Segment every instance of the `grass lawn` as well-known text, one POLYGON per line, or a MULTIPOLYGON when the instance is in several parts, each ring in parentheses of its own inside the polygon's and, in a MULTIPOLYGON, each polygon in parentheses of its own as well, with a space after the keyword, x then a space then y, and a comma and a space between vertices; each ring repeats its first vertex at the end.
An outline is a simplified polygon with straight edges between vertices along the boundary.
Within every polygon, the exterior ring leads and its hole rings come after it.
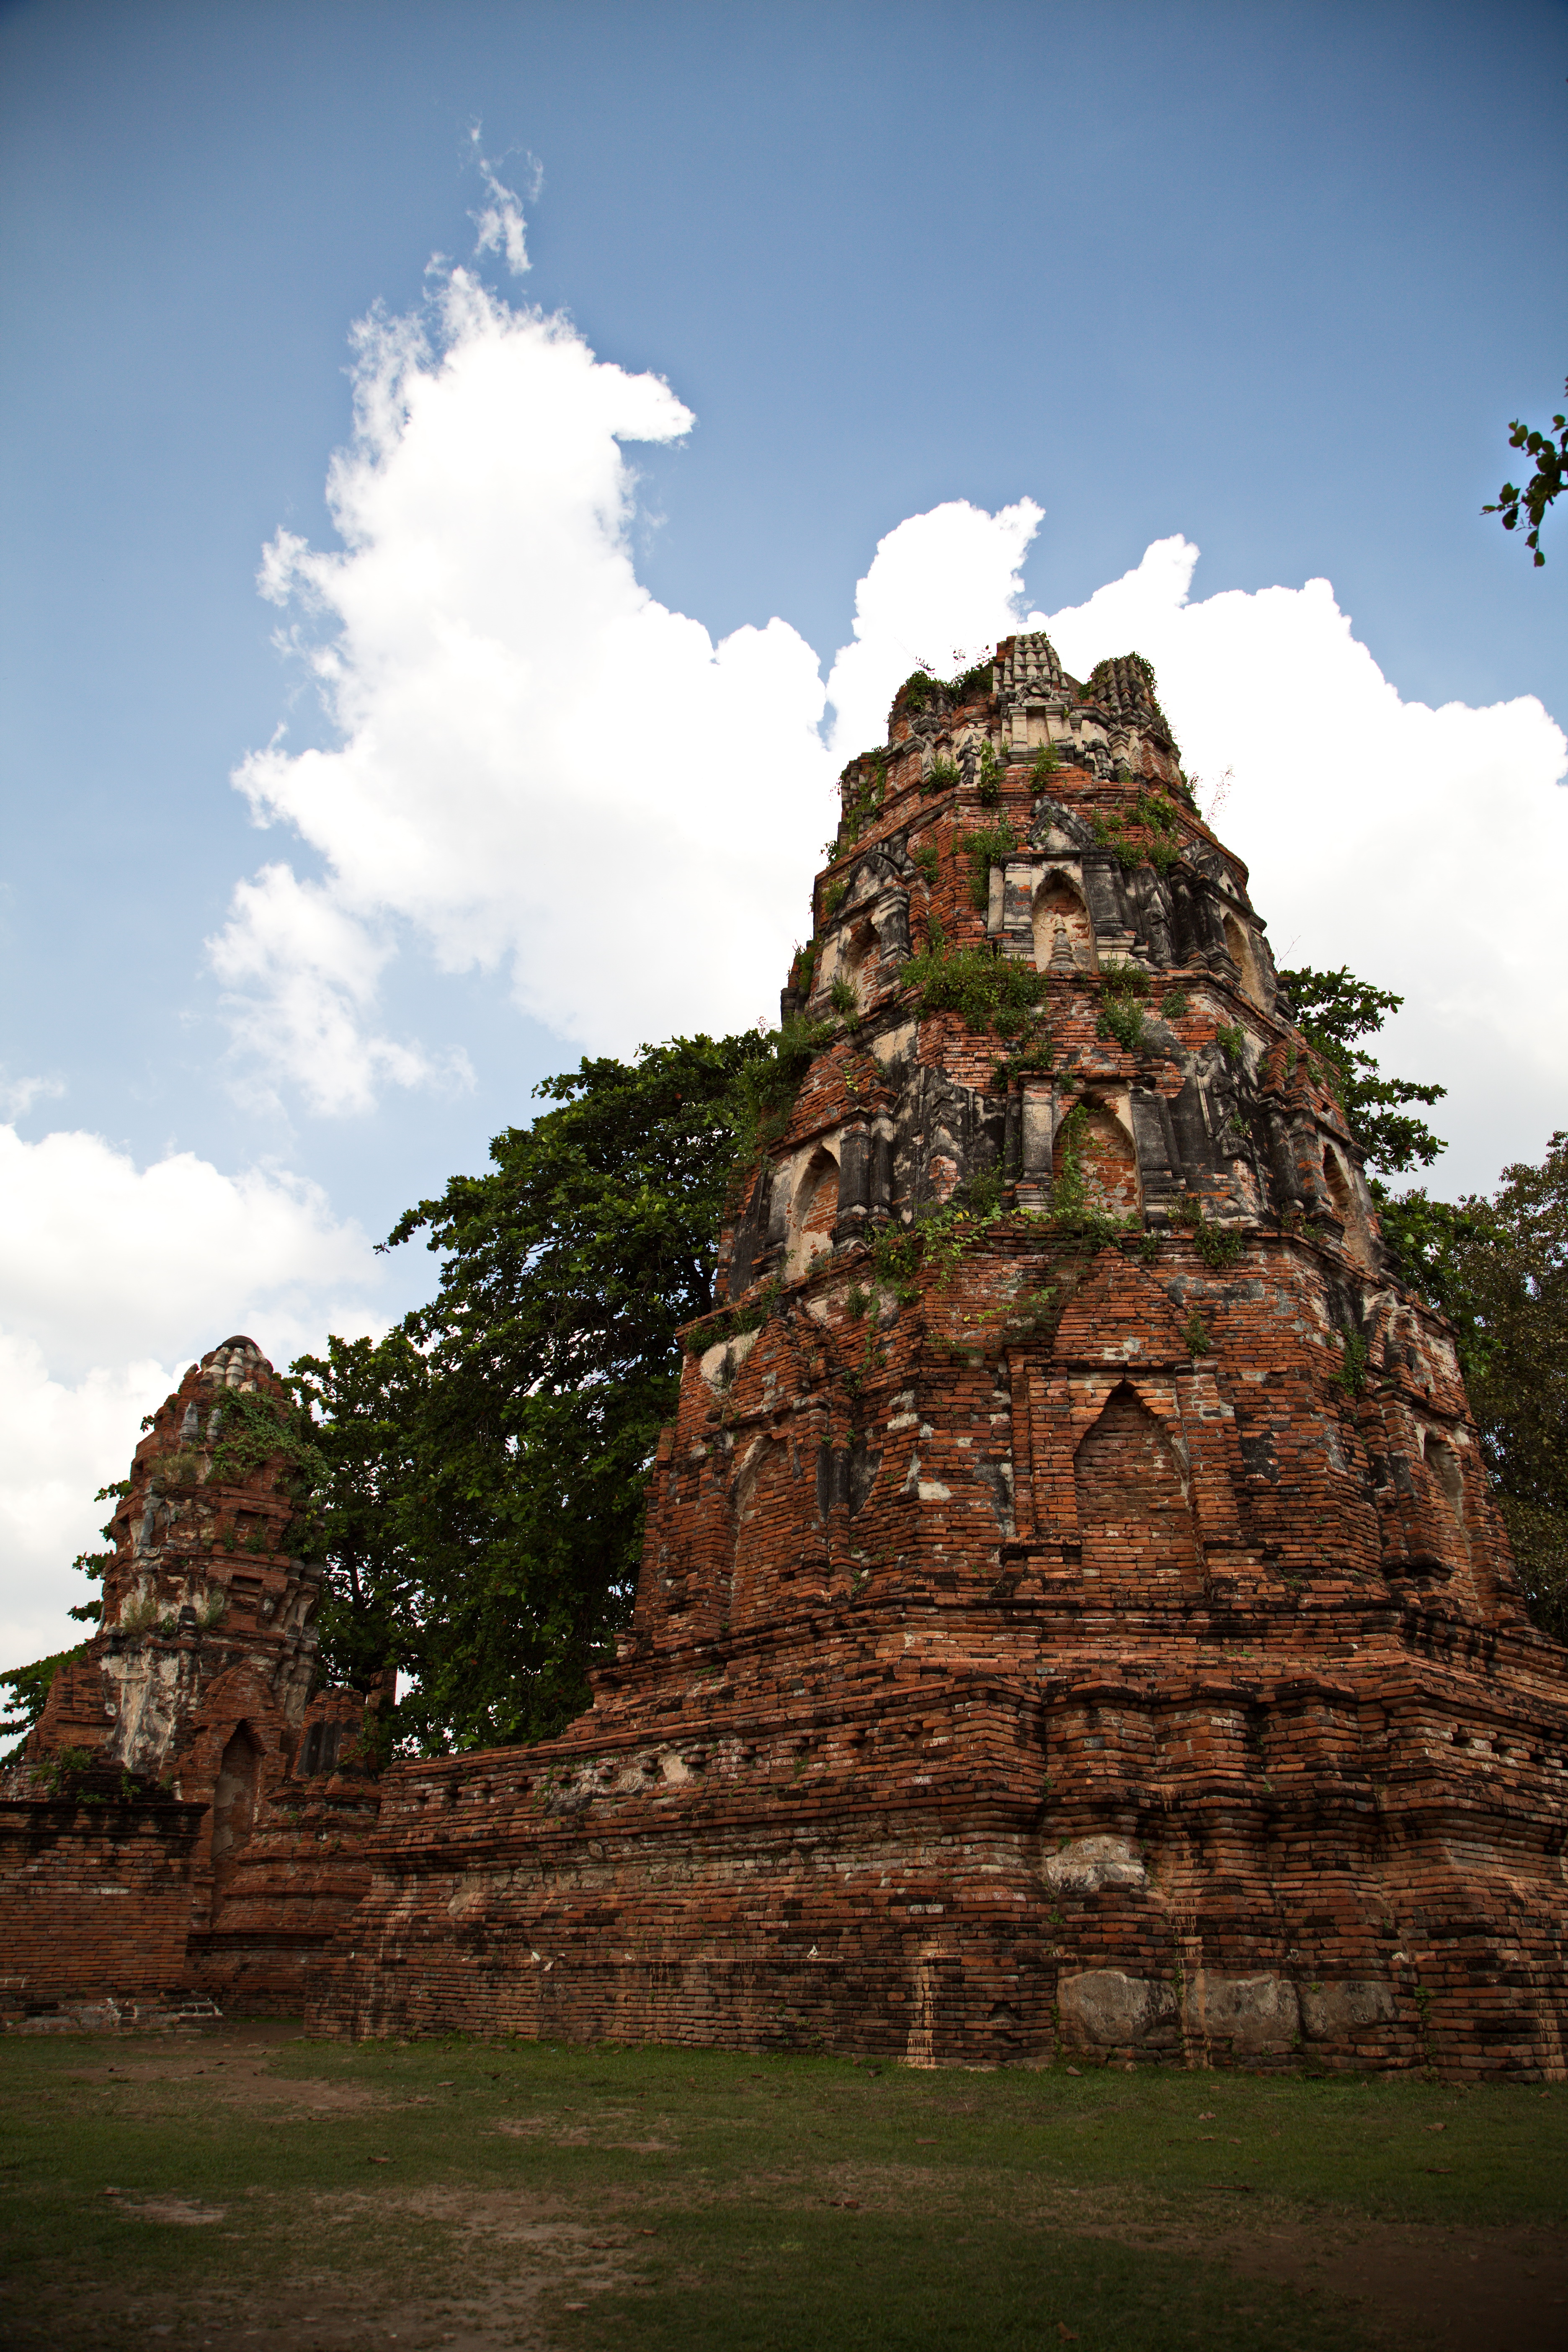
POLYGON ((520 2043, 310 2044, 287 2022, 258 2020, 198 2036, 11 2038, 0 2042, 6 2275, 0 2328, 6 2347, 213 2347, 215 2352, 356 2352, 372 2346, 741 2352, 1020 2352, 1076 2342, 1087 2352, 1267 2347, 1283 2352, 1408 2345, 1431 2352, 1563 2352, 1568 2346, 1568 2089, 1159 2072, 922 2073, 824 2058, 520 2043))

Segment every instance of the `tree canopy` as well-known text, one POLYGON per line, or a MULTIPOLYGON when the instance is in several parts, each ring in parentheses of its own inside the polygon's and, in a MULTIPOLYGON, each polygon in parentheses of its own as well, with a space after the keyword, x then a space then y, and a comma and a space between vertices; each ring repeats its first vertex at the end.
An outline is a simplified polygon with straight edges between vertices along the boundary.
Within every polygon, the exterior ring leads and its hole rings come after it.
POLYGON ((1423 1188, 1407 1193, 1383 1208, 1384 1228, 1400 1274, 1453 1322, 1462 1370, 1533 1622, 1568 1642, 1568 1132, 1552 1135, 1542 1162, 1510 1164, 1490 1198, 1468 1193, 1454 1204, 1430 1200, 1423 1188))
POLYGON ((1337 1075, 1340 1097, 1350 1130, 1373 1174, 1401 1173, 1436 1160, 1446 1147, 1421 1118, 1405 1108, 1413 1102, 1429 1106, 1445 1097, 1445 1087, 1384 1077, 1376 1058, 1359 1041, 1378 1033, 1386 1018, 1403 1006, 1404 997, 1357 979, 1343 966, 1328 972, 1306 966, 1280 971, 1304 1035, 1337 1075))
POLYGON ((414 1685, 388 1724, 405 1739, 430 1748, 544 1737, 586 1703, 588 1665, 628 1616, 640 1550, 643 1479, 660 1426, 673 1416, 680 1373, 678 1327, 709 1309, 743 1075, 771 1056, 767 1040, 751 1034, 646 1046, 634 1063, 593 1058, 536 1090, 556 1107, 494 1139, 489 1173, 459 1177, 400 1219, 384 1247, 402 1246, 422 1232, 442 1263, 437 1297, 380 1342, 331 1340, 326 1356, 295 1365, 298 1395, 321 1416, 318 1440, 328 1465, 318 1501, 320 1539, 331 1582, 321 1618, 323 1660, 331 1672, 366 1689, 399 1667, 414 1685))

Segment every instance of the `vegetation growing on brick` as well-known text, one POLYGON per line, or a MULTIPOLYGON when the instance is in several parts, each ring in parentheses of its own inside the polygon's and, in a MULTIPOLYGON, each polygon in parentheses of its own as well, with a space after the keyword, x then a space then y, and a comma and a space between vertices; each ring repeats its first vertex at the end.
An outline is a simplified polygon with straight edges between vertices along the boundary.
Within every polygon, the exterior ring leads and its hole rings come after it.
POLYGON ((1019 845, 1010 826, 1005 820, 998 824, 962 835, 958 845, 970 861, 969 902, 978 911, 984 911, 988 905, 992 867, 1012 857, 1019 845))
POLYGON ((916 992, 921 1016, 948 1010, 961 1013, 971 1034, 1018 1036, 1027 1026, 1031 1013, 1047 994, 1047 976, 1018 961, 1000 956, 986 945, 951 950, 938 929, 924 951, 906 963, 900 976, 902 986, 916 992))
POLYGON ((735 1164, 738 1171, 751 1169, 757 1155, 786 1128, 797 1092, 815 1059, 843 1033, 837 1020, 810 1020, 801 1015, 784 1024, 761 1042, 734 1075, 731 1117, 735 1140, 735 1164))
POLYGON ((1020 1045, 1011 1054, 995 1061, 993 1066, 993 1087, 999 1091, 1005 1091, 1016 1078, 1028 1074, 1049 1074, 1055 1067, 1055 1050, 1049 1036, 1039 1035, 1020 1045))
POLYGON ((1202 1260, 1213 1271, 1235 1265, 1246 1252, 1248 1237, 1244 1228, 1218 1225, 1206 1218, 1202 1201, 1194 1195, 1184 1195, 1173 1213, 1173 1222, 1186 1228, 1202 1260))
POLYGON ((684 1338, 684 1350, 689 1356, 700 1356, 715 1346, 760 1328, 773 1312, 783 1287, 776 1278, 763 1286, 755 1298, 690 1327, 684 1338))
POLYGON ((1099 1035, 1117 1041, 1128 1053, 1142 1053, 1147 1045, 1146 1006, 1149 991, 1148 977, 1131 964, 1109 962, 1101 967, 1098 1029, 1099 1035))
POLYGON ((841 776, 842 814, 836 839, 826 847, 830 859, 844 855, 875 822, 885 803, 887 783, 885 754, 863 754, 847 765, 841 776))
POLYGON ((976 795, 984 806, 994 807, 999 803, 1006 763, 999 759, 988 738, 982 745, 978 763, 976 795))

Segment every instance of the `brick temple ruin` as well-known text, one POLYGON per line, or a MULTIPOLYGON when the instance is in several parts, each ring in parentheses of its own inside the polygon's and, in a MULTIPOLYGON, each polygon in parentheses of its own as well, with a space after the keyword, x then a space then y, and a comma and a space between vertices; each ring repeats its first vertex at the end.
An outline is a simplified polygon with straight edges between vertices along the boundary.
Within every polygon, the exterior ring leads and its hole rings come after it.
MULTIPOLYGON (((221 1790, 190 1828, 192 1984, 259 1982, 295 1904, 313 2032, 380 2036, 449 2030, 879 2052, 915 2063, 1158 2060, 1563 2077, 1567 2016, 1568 1654, 1526 1621, 1446 1325, 1389 1276, 1359 1158, 1325 1067, 1293 1024, 1241 866, 1197 816, 1146 666, 1132 656, 1071 679, 1044 635, 1026 635, 949 688, 918 677, 894 701, 887 745, 845 770, 841 832, 783 1001, 807 1066, 770 1124, 721 1248, 721 1307, 689 1334, 678 1419, 658 1443, 635 1617, 584 1717, 548 1744, 395 1764, 377 1785, 335 1780, 359 1824, 322 1884, 322 1828, 257 1851, 219 1895, 221 1790)), ((270 1689, 288 1683, 284 1630, 309 1617, 278 1559, 270 1689)), ((300 1755, 302 1685, 289 1684, 278 1754, 300 1755)))
POLYGON ((360 1848, 376 1818, 377 1794, 360 1756, 366 1701, 360 1693, 314 1689, 321 1570, 290 1553, 296 1507, 287 1457, 243 1433, 247 1399, 284 1402, 281 1384, 252 1339, 236 1336, 195 1364, 148 1423, 111 1520, 99 1633, 58 1674, 22 1756, 0 1775, 0 2016, 35 2023, 158 2022, 221 2007, 289 2012, 303 2005, 306 1970, 369 1882, 360 1848))

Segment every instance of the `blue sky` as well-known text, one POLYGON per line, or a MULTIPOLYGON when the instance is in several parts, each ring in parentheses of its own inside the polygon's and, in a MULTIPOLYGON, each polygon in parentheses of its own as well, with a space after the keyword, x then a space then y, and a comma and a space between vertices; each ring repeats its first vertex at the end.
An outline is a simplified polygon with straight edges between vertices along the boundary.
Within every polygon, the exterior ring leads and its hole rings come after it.
MULTIPOLYGON (((828 820, 810 694, 860 625, 893 659, 910 628, 982 639, 1027 613, 1164 633, 1190 749, 1237 782, 1218 824, 1248 856, 1280 949, 1412 991, 1404 1065, 1454 1085, 1448 1181, 1481 1184, 1563 1122, 1560 1063, 1507 1059, 1507 988, 1544 1019, 1563 981, 1551 899, 1509 899, 1504 872, 1536 864, 1559 819, 1551 721, 1568 722, 1568 535, 1549 521, 1543 572, 1477 511, 1510 466, 1506 421, 1560 404, 1563 372, 1568 10, 1560 5, 627 6, 92 5, 41 0, 0 10, 0 266, 5 321, 4 1064, 15 1128, 0 1368, 16 1448, 0 1528, 19 1604, 13 1644, 45 1644, 97 1477, 117 1475, 147 1395, 235 1327, 282 1359, 330 1320, 376 1319, 421 1295, 426 1262, 370 1263, 363 1244, 528 1111, 537 1076, 707 1001, 716 1027, 766 1008, 766 991, 701 913, 730 892, 773 970, 828 820), (343 616, 259 597, 257 569, 277 532, 336 550, 327 469, 353 430, 350 329, 375 310, 425 330, 425 384, 452 379, 437 476, 478 427, 455 380, 530 305, 576 328, 578 393, 624 403, 592 436, 548 405, 544 346, 510 337, 506 397, 532 449, 636 506, 605 535, 516 483, 497 523, 542 580, 568 540, 600 582, 574 625, 591 635, 631 582, 717 641, 786 624, 733 646, 727 686, 688 626, 667 633, 708 712, 691 736, 650 685, 593 757, 626 771, 602 807, 590 772, 531 735, 538 800, 488 831, 489 769, 448 780, 437 753, 343 793, 355 727, 335 729, 279 627, 320 647, 343 616), (643 795, 704 812, 665 886, 652 850, 637 867, 693 973, 663 995, 633 953, 605 995, 571 987, 568 946, 530 955, 605 833, 631 841, 643 795), (303 1061, 277 974, 300 924, 333 927, 316 975, 346 1023, 332 1077, 303 1061), (1375 883, 1321 855, 1292 897, 1300 849, 1387 785, 1375 883), (426 883, 448 787, 482 864, 548 864, 534 897, 472 871, 426 883), (648 440, 605 369, 661 378, 696 422, 648 440), (474 247, 489 172, 527 243, 527 276, 474 247), (1024 499, 1045 519, 950 538, 897 528, 960 501, 993 519, 1024 499), (285 725, 266 833, 228 779, 285 725), (1418 945, 1447 923, 1457 968, 1503 959, 1446 1003, 1418 945), (775 764, 738 775, 722 750, 778 705, 775 764), (389 880, 374 843, 416 803, 409 856, 389 880), (288 905, 235 898, 264 865, 289 874, 288 905), (1154 577, 1144 551, 1180 538, 1202 551, 1154 577), (452 270, 492 310, 453 328, 452 270), (1301 758, 1364 764, 1338 788, 1301 758)), ((360 468, 371 541, 335 585, 402 615, 349 669, 365 729, 392 723, 365 682, 416 625, 424 534, 406 439, 360 468)), ((466 619, 507 599, 479 498, 453 541, 466 619)), ((438 735, 450 675, 414 649, 417 727, 438 735)), ((603 715, 605 669, 570 673, 580 751, 603 715)), ((849 672, 827 725, 843 757, 849 672)), ((888 664, 868 654, 870 725, 888 664)))

